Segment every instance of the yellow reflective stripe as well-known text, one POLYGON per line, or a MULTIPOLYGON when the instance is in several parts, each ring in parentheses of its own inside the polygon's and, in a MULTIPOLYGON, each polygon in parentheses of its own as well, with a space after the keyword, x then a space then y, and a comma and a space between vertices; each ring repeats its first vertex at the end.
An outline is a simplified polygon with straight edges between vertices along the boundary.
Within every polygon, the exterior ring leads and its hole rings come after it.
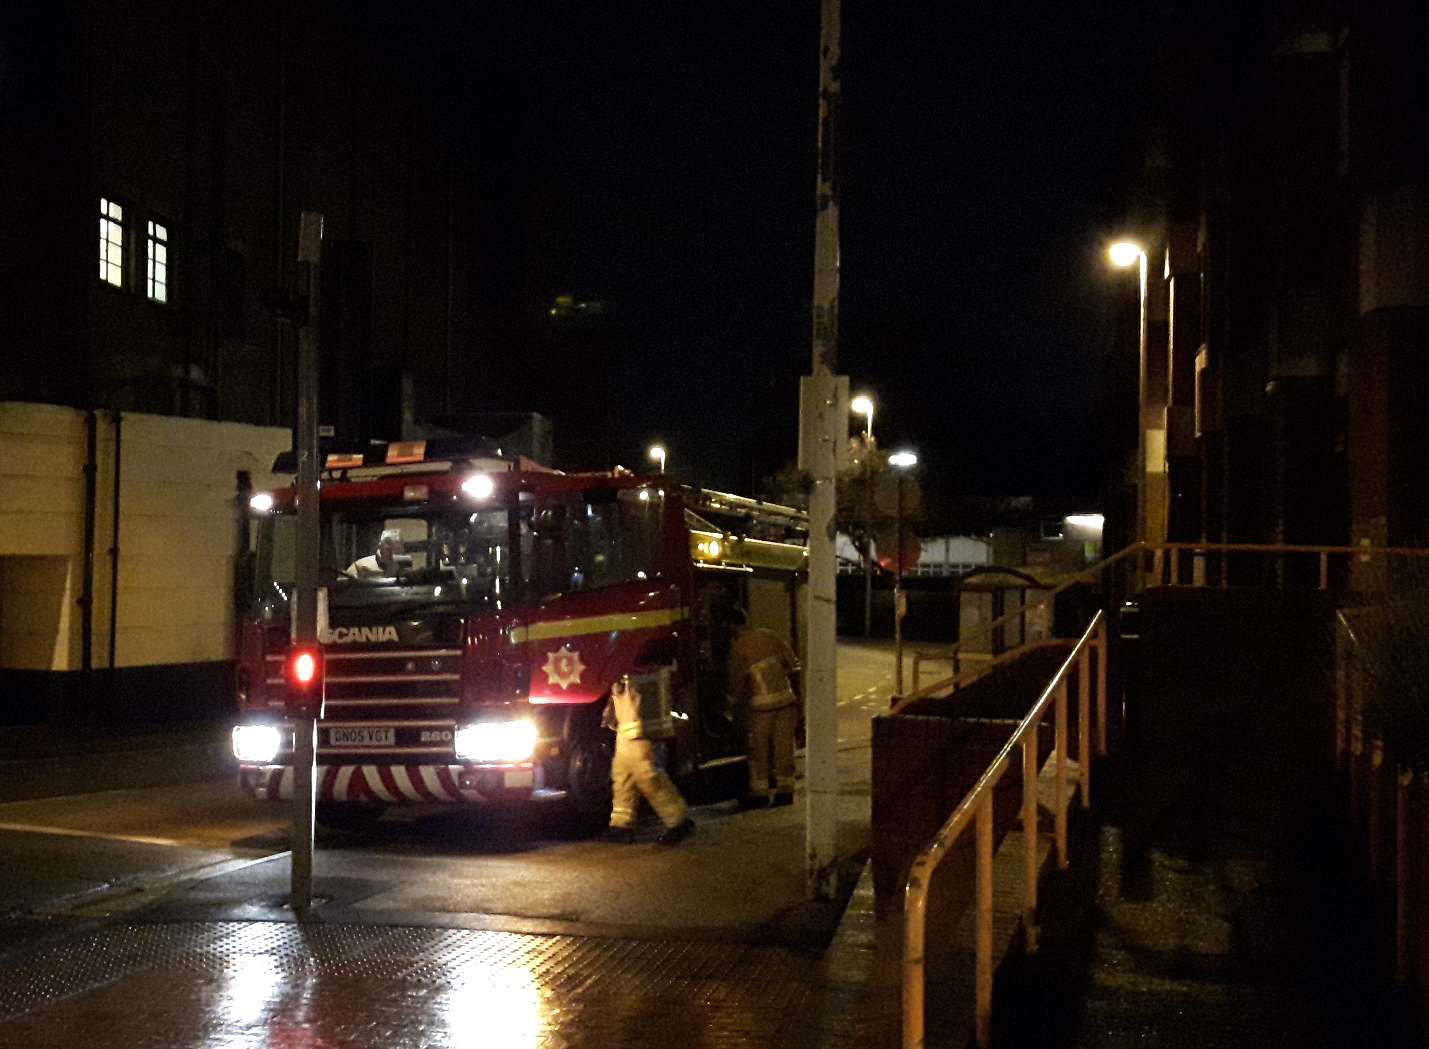
POLYGON ((643 724, 641 721, 627 723, 621 724, 618 729, 619 734, 627 738, 638 738, 643 724))
POLYGON ((516 643, 567 638, 603 633, 643 629, 672 625, 684 620, 688 614, 687 608, 677 608, 634 613, 619 613, 539 623, 511 630, 511 640, 516 643))

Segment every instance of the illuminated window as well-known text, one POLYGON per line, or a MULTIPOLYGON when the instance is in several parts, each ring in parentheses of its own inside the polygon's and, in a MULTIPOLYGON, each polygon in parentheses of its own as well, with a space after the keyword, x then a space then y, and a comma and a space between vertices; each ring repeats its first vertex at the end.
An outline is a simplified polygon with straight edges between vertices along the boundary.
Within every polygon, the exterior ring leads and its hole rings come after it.
POLYGON ((123 209, 119 204, 101 197, 99 221, 99 278, 116 287, 123 287, 124 275, 124 222, 123 209))
POLYGON ((147 264, 146 283, 146 294, 150 300, 161 303, 167 302, 169 282, 168 247, 168 235, 167 226, 151 220, 147 224, 146 253, 147 264))

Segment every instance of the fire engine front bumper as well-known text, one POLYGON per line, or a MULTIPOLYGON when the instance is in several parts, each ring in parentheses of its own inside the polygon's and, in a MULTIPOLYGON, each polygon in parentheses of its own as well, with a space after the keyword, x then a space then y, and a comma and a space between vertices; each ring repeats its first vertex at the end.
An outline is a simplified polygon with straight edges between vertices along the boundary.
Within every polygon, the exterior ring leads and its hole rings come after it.
MULTIPOLYGON (((458 764, 433 765, 319 765, 316 770, 319 802, 382 805, 446 803, 450 804, 557 800, 566 792, 546 789, 544 770, 539 766, 475 767, 458 764)), ((241 765, 239 769, 240 789, 258 800, 289 801, 294 794, 294 769, 288 765, 241 765)))

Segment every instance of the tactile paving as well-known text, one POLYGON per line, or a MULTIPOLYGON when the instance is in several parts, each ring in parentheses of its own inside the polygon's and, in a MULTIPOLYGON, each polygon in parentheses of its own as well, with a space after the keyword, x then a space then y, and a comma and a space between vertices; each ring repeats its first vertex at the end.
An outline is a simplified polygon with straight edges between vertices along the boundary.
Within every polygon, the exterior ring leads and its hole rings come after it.
POLYGON ((778 1044, 808 995, 814 960, 787 949, 726 943, 650 941, 421 928, 227 921, 223 923, 117 924, 42 949, 9 972, 0 990, 0 1046, 46 1044, 94 1047, 328 1045, 548 1047, 678 1045, 722 1046, 778 1044))

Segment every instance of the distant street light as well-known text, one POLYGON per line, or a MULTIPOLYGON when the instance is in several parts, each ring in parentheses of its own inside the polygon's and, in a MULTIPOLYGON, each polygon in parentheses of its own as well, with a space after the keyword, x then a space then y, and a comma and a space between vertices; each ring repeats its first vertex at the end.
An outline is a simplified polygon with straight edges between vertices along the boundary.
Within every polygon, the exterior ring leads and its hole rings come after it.
POLYGON ((903 691, 903 642, 902 621, 906 612, 906 599, 903 589, 904 561, 904 483, 908 470, 917 465, 919 459, 915 453, 906 450, 892 453, 887 460, 889 466, 895 468, 897 481, 894 611, 895 629, 895 695, 901 696, 903 691))
POLYGON ((1124 270, 1139 262, 1139 301, 1138 346, 1139 369, 1137 413, 1138 453, 1136 487, 1136 518, 1133 539, 1146 539, 1146 474, 1147 464, 1146 431, 1144 416, 1147 400, 1148 312, 1148 257, 1143 247, 1134 241, 1124 240, 1112 243, 1108 249, 1108 256, 1113 266, 1124 270))
POLYGON ((657 444, 651 446, 648 451, 648 458, 653 461, 658 461, 661 475, 666 473, 666 464, 667 454, 666 449, 661 445, 657 444))
POLYGON ((864 577, 864 637, 871 637, 871 615, 873 574, 872 507, 873 500, 872 485, 872 458, 874 453, 873 434, 872 430, 874 405, 870 395, 859 395, 850 402, 850 410, 865 417, 864 466, 865 481, 864 504, 864 525, 865 529, 864 554, 865 568, 864 577))

